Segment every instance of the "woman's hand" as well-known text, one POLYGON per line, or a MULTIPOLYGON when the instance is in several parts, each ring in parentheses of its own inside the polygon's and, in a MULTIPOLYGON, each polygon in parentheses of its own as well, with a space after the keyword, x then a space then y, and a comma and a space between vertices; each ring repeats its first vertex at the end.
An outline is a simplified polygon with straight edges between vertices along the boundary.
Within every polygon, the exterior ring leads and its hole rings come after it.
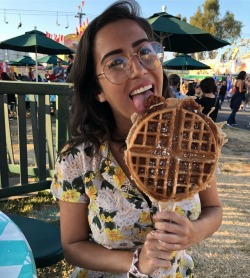
POLYGON ((172 251, 176 251, 183 250, 203 240, 199 236, 199 232, 196 230, 194 221, 190 221, 189 219, 174 212, 163 212, 165 211, 157 213, 154 219, 155 225, 156 230, 152 232, 155 239, 159 240, 162 246, 165 250, 172 251))
POLYGON ((142 248, 139 256, 139 260, 137 264, 137 267, 140 272, 144 274, 151 274, 156 270, 159 268, 167 268, 171 266, 171 261, 173 257, 173 252, 163 245, 161 241, 160 241, 154 237, 154 233, 153 231, 147 235, 146 240, 142 248))

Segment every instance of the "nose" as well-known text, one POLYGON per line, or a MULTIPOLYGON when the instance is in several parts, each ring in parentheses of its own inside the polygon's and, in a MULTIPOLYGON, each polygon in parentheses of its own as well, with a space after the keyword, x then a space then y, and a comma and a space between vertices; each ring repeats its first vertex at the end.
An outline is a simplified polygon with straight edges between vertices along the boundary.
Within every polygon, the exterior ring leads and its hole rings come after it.
POLYGON ((130 56, 130 61, 129 76, 130 78, 141 77, 146 73, 147 73, 147 69, 142 63, 139 58, 139 55, 136 53, 135 53, 130 56))

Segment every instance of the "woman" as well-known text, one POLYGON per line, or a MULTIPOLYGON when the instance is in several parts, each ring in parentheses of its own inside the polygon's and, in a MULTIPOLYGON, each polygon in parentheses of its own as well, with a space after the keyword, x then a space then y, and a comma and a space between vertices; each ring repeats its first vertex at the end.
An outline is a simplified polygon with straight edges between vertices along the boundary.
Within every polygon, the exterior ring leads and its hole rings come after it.
POLYGON ((200 104, 203 108, 202 113, 208 115, 215 122, 217 118, 219 107, 219 103, 217 95, 216 97, 217 87, 215 81, 212 77, 207 77, 200 82, 200 87, 203 94, 201 98, 196 98, 195 101, 200 104))
POLYGON ((191 82, 189 83, 188 84, 188 90, 186 94, 188 96, 195 96, 195 93, 194 84, 195 83, 191 82))
POLYGON ((195 90, 195 97, 200 98, 202 97, 203 93, 200 87, 200 86, 199 82, 197 85, 196 83, 195 90))
POLYGON ((66 260, 77 267, 72 277, 113 277, 117 278, 134 277, 163 277, 181 275, 185 277, 192 277, 193 260, 183 250, 200 242, 218 229, 222 220, 222 211, 214 179, 210 183, 211 187, 190 200, 177 203, 176 212, 159 212, 157 203, 152 203, 147 196, 138 190, 135 184, 130 178, 130 174, 124 160, 125 140, 132 125, 131 120, 132 113, 145 113, 144 101, 151 95, 170 97, 166 86, 167 82, 161 63, 164 49, 157 43, 152 42, 153 38, 152 30, 147 21, 139 16, 139 7, 135 1, 118 1, 91 22, 81 37, 71 75, 75 90, 72 107, 72 138, 62 151, 57 161, 54 180, 51 187, 53 194, 60 199, 61 237, 66 260))
POLYGON ((235 84, 235 92, 232 97, 230 103, 230 107, 232 110, 232 111, 227 120, 227 125, 229 126, 233 126, 237 125, 235 117, 241 105, 243 99, 246 92, 245 81, 246 76, 246 72, 245 71, 241 71, 238 75, 235 84))

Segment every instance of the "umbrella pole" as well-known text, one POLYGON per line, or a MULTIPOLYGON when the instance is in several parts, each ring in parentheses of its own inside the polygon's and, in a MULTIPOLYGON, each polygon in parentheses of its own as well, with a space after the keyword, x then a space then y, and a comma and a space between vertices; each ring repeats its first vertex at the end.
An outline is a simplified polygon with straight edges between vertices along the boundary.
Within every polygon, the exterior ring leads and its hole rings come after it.
POLYGON ((35 55, 36 69, 36 82, 38 82, 38 69, 37 56, 37 46, 35 46, 35 55))

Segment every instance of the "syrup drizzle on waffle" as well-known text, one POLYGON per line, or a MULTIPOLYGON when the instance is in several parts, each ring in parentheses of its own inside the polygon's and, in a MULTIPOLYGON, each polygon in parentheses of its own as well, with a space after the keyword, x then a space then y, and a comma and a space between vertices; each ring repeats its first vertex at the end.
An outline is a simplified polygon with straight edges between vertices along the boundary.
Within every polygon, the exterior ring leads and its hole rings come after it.
POLYGON ((218 158, 218 145, 217 130, 215 124, 209 120, 205 120, 202 115, 189 106, 183 105, 184 106, 167 107, 151 113, 140 119, 133 127, 128 138, 128 148, 125 155, 126 162, 131 172, 131 176, 135 181, 138 187, 147 194, 157 200, 164 201, 170 200, 177 201, 190 197, 199 191, 206 188, 207 182, 211 177, 215 171, 218 158))

